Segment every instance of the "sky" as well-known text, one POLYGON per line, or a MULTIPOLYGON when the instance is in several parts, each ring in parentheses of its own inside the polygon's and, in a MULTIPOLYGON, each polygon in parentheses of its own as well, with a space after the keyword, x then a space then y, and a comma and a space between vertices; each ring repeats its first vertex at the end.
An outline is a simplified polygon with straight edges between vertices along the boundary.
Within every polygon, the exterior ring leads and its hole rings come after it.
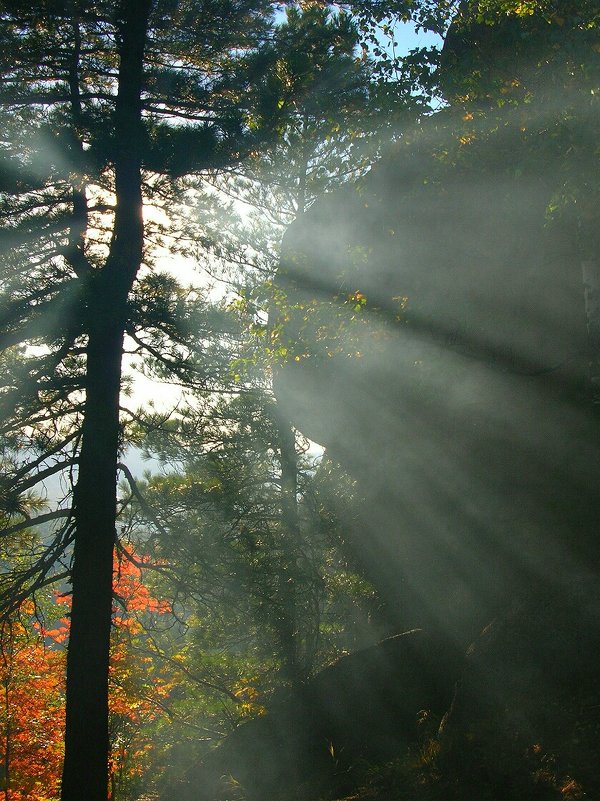
MULTIPOLYGON (((134 408, 141 406, 151 398, 158 412, 174 409, 182 400, 181 389, 164 383, 160 384, 137 374, 134 381, 132 396, 126 400, 124 405, 134 408)), ((429 46, 441 46, 442 42, 440 37, 430 32, 418 31, 412 22, 395 24, 393 40, 382 35, 381 45, 398 56, 406 55, 412 49, 429 46)), ((165 256, 157 258, 156 264, 159 269, 171 271, 175 268, 178 279, 184 285, 203 286, 207 277, 197 269, 190 258, 185 259, 165 252, 165 256)), ((135 475, 140 475, 152 465, 144 461, 139 453, 131 452, 128 456, 128 462, 135 475)), ((147 213, 152 218, 157 214, 160 218, 161 211, 149 209, 147 213)), ((136 359, 130 361, 126 358, 125 365, 126 371, 131 373, 128 369, 136 359)), ((153 222, 167 222, 159 218, 153 222)))
MULTIPOLYGON (((442 41, 439 36, 430 32, 418 31, 413 23, 397 23, 393 28, 394 33, 393 40, 381 34, 381 45, 387 49, 394 50, 396 56, 406 55, 410 50, 421 47, 434 46, 441 46, 442 41)), ((192 258, 174 255, 166 249, 164 256, 159 255, 155 262, 159 270, 176 271, 177 277, 182 285, 199 286, 204 286, 206 282, 206 275, 196 267, 192 258)), ((133 405, 143 403, 148 397, 152 397, 158 408, 172 406, 178 392, 175 388, 171 388, 167 385, 160 388, 157 396, 157 387, 155 383, 140 377, 136 381, 133 399, 133 405)), ((159 209, 146 206, 145 217, 147 221, 165 225, 169 223, 164 217, 164 213, 159 209)), ((281 12, 282 20, 285 13, 281 12)))
POLYGON ((405 23, 399 23, 394 26, 394 45, 397 55, 402 56, 406 55, 410 50, 421 47, 438 46, 442 46, 442 40, 440 36, 431 32, 425 31, 417 31, 413 23, 407 22, 405 23))

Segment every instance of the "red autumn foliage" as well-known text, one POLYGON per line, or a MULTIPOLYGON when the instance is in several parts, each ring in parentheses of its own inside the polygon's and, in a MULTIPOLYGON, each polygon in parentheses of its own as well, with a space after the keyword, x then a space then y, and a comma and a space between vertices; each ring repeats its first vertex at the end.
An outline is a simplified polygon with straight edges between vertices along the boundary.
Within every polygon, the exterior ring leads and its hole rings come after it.
MULTIPOLYGON (((53 801, 58 798, 63 750, 64 715, 64 678, 65 646, 69 633, 69 617, 60 613, 61 607, 70 609, 70 595, 56 592, 54 596, 57 620, 50 626, 43 626, 35 619, 33 602, 25 602, 15 619, 0 630, 0 788, 6 801, 53 801)), ((157 716, 159 707, 155 700, 168 696, 169 684, 153 669, 150 676, 144 677, 144 670, 153 667, 151 658, 130 655, 135 638, 143 630, 139 619, 143 613, 166 614, 172 609, 167 602, 154 597, 143 581, 143 566, 148 560, 131 556, 115 560, 114 573, 115 607, 113 617, 114 626, 111 650, 111 685, 110 708, 113 747, 110 765, 112 786, 126 775, 133 775, 142 770, 151 749, 150 743, 139 740, 140 724, 157 716)))
POLYGON ((2 788, 7 801, 45 801, 57 797, 63 748, 64 706, 63 685, 64 653, 47 647, 39 633, 25 623, 32 610, 32 605, 27 604, 22 608, 20 617, 4 626, 0 637, 0 684, 2 693, 0 716, 0 742, 2 766, 2 788))

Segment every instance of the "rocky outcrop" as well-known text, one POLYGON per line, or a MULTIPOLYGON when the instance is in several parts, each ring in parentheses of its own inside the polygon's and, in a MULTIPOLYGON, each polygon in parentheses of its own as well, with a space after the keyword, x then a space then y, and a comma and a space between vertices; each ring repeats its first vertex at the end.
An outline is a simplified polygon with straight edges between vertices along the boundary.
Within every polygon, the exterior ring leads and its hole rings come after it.
POLYGON ((438 764, 449 798, 516 799, 594 799, 600 797, 600 777, 598 770, 600 719, 600 675, 596 658, 600 650, 600 590, 596 581, 575 586, 570 601, 548 598, 543 604, 529 605, 515 603, 507 613, 487 626, 470 648, 451 708, 443 723, 439 741, 441 758, 438 764))
POLYGON ((310 797, 343 785, 348 772, 361 760, 385 761, 406 750, 416 739, 418 714, 423 710, 432 710, 440 716, 448 708, 459 667, 455 654, 446 644, 430 639, 422 631, 413 631, 386 640, 379 644, 341 658, 291 694, 272 704, 269 713, 240 726, 198 766, 188 772, 181 783, 166 795, 184 801, 213 801, 227 798, 235 786, 244 797, 262 801, 279 799, 287 801, 297 793, 310 797))
POLYGON ((586 386, 589 357, 581 266, 572 226, 547 222, 546 211, 554 188, 537 169, 524 170, 528 156, 515 128, 499 131, 469 159, 439 166, 438 152, 452 147, 453 135, 442 123, 432 123, 375 166, 362 183, 319 202, 290 229, 285 241, 281 281, 289 360, 277 375, 277 396, 288 418, 351 473, 363 498, 358 522, 347 521, 347 546, 386 601, 390 620, 401 627, 445 628, 466 644, 519 591, 567 592, 574 579, 598 563, 599 476, 600 456, 595 415, 586 386))

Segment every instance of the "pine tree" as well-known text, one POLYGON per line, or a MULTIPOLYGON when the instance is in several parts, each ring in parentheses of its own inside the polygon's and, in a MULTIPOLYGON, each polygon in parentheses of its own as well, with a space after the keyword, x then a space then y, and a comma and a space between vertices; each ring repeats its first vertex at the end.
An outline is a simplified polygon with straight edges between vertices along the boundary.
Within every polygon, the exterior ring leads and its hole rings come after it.
MULTIPOLYGON (((2 97, 3 117, 11 119, 3 158, 4 246, 16 248, 4 301, 5 357, 11 367, 4 395, 8 431, 21 433, 30 422, 47 431, 55 452, 77 439, 79 449, 68 461, 77 463, 71 527, 58 548, 73 539, 71 630, 67 664, 67 726, 62 798, 106 799, 108 746, 107 709, 108 650, 112 602, 112 557, 115 539, 116 477, 121 428, 119 417, 123 342, 130 318, 129 297, 144 258, 143 194, 148 170, 174 177, 193 170, 238 160, 255 142, 269 105, 261 93, 262 112, 256 110, 256 58, 264 44, 271 11, 269 3, 212 4, 209 15, 193 3, 124 3, 71 4, 49 3, 35 10, 17 2, 2 11, 2 33, 7 76, 2 97), (94 234, 92 215, 96 212, 102 217, 94 234), (93 192, 98 190, 98 204, 89 203, 93 192), (34 344, 42 354, 29 357, 34 344)), ((44 459, 17 468, 33 484, 40 475, 44 459)))
MULTIPOLYGON (((194 0, 99 0, 95 2, 46 0, 34 6, 14 0, 3 5, 0 20, 4 81, 0 96, 3 133, 0 179, 2 229, 0 237, 6 257, 2 300, 3 432, 9 453, 3 498, 9 511, 18 511, 19 497, 49 475, 62 475, 74 483, 71 506, 48 513, 65 522, 43 554, 38 555, 5 597, 22 597, 33 584, 48 581, 55 562, 72 548, 73 600, 67 670, 67 728, 62 800, 107 798, 107 676, 112 597, 112 556, 115 540, 117 458, 123 438, 120 403, 125 335, 159 327, 156 312, 170 284, 143 279, 142 266, 150 266, 151 226, 142 219, 146 200, 163 203, 185 174, 231 166, 258 149, 269 135, 274 135, 293 94, 276 54, 277 40, 272 31, 273 5, 263 0, 205 4, 194 0)), ((30 524, 46 522, 42 514, 30 524)))

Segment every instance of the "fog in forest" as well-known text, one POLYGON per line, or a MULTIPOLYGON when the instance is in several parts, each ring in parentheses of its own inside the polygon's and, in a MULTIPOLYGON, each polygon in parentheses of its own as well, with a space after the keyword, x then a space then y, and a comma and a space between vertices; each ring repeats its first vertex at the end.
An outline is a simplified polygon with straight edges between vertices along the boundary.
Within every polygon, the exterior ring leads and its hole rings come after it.
POLYGON ((214 3, 107 0, 101 3, 6 4, 0 11, 4 80, 0 88, 0 172, 2 473, 0 477, 0 788, 7 801, 574 801, 600 797, 598 738, 600 715, 599 469, 600 289, 598 186, 599 4, 468 0, 458 3, 214 3))

